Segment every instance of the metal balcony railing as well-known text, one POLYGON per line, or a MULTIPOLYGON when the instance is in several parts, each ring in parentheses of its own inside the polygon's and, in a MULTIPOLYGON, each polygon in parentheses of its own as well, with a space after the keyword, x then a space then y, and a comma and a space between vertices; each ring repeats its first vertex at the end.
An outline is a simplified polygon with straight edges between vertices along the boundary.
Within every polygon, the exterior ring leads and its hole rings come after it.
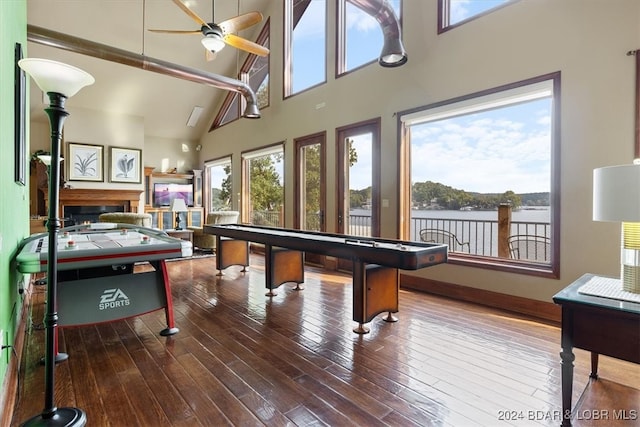
MULTIPOLYGON (((551 238, 551 224, 547 222, 537 222, 511 221, 508 229, 507 236, 499 236, 500 229, 498 220, 483 220, 411 217, 410 240, 415 241, 421 241, 420 232, 425 229, 438 230, 453 234, 462 245, 457 248, 460 253, 491 257, 499 257, 499 242, 502 237, 506 243, 509 236, 518 235, 524 235, 539 236, 545 238, 551 238)), ((350 214, 348 218, 348 229, 347 234, 366 237, 371 237, 371 216, 350 214)), ((258 225, 264 225, 276 227, 283 227, 282 211, 255 211, 251 213, 252 223, 258 225)), ((316 230, 319 223, 319 215, 307 215, 307 230, 316 230)), ((450 251, 456 252, 455 248, 450 251)))

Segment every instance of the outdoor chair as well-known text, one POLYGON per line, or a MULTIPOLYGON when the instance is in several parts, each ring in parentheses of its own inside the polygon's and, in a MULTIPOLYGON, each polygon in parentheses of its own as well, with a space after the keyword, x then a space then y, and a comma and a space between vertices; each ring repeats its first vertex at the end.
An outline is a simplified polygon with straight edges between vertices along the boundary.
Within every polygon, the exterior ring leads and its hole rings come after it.
POLYGON ((465 252, 470 253, 470 242, 460 242, 455 234, 448 231, 436 229, 424 229, 420 231, 420 238, 422 242, 434 243, 447 244, 450 251, 459 252, 465 252))
POLYGON ((508 238, 510 252, 511 258, 516 259, 543 262, 550 262, 550 239, 547 237, 535 235, 513 235, 508 238))

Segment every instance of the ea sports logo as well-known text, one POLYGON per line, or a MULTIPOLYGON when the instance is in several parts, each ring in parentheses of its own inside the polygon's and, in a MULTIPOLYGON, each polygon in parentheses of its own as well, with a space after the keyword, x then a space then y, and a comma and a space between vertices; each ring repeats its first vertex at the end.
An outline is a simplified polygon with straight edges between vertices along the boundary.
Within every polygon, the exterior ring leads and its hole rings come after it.
POLYGON ((111 309, 130 305, 130 301, 126 294, 118 288, 108 289, 104 290, 100 300, 99 306, 99 310, 111 309))

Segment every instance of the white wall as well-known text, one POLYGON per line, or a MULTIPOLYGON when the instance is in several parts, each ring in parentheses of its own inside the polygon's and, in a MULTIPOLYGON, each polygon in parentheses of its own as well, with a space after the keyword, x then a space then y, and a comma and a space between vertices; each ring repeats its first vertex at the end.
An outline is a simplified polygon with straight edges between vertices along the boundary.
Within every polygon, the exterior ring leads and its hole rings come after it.
MULTIPOLYGON (((67 144, 70 142, 99 145, 103 145, 103 166, 104 182, 67 181, 66 185, 76 188, 115 189, 137 189, 144 190, 144 166, 153 166, 157 172, 165 172, 176 167, 179 173, 187 172, 195 168, 197 155, 194 142, 155 137, 147 137, 145 133, 144 118, 135 116, 107 113, 103 111, 75 108, 67 108, 70 114, 67 118, 64 125, 64 141, 61 150, 63 157, 67 155, 67 144), (110 147, 142 149, 142 162, 141 183, 113 183, 109 182, 110 172, 110 147)), ((41 150, 50 151, 50 129, 49 122, 31 121, 31 151, 41 150)), ((65 176, 69 176, 68 171, 68 164, 64 163, 65 176)), ((144 206, 144 195, 141 195, 140 206, 144 206)))
MULTIPOLYGON (((285 140, 285 183, 293 183, 293 139, 323 130, 327 130, 327 189, 335 188, 335 128, 379 116, 382 120, 382 199, 390 200, 390 207, 382 209, 382 236, 394 237, 397 221, 398 165, 396 112, 556 71, 561 71, 561 278, 556 280, 448 264, 418 271, 418 275, 443 281, 545 301, 585 272, 619 275, 619 226, 614 224, 592 222, 592 170, 597 167, 631 162, 633 154, 635 58, 626 56, 628 50, 640 48, 640 2, 633 0, 522 0, 440 35, 436 31, 437 1, 404 0, 404 44, 409 54, 409 62, 401 68, 385 69, 374 64, 335 80, 333 54, 329 55, 327 84, 282 101, 282 8, 279 3, 271 8, 271 105, 264 109, 260 120, 242 119, 204 136, 199 161, 233 154, 234 170, 240 172, 240 153, 244 150, 285 140), (316 109, 316 104, 326 102, 326 108, 316 109)), ((293 225, 293 184, 286 188, 287 227, 293 225)), ((328 194, 328 231, 334 230, 335 194, 328 194)), ((330 21, 328 46, 333 51, 335 24, 330 21)), ((240 180, 234 180, 234 194, 240 192, 240 180)), ((335 16, 332 1, 328 17, 335 16)))

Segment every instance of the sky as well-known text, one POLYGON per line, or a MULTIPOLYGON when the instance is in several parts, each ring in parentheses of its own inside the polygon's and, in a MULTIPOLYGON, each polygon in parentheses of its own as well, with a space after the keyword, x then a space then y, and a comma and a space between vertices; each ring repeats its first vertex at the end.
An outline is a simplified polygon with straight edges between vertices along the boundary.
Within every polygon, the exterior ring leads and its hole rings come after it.
POLYGON ((511 0, 450 0, 450 23, 454 24, 461 21, 490 9, 501 5, 511 0))
POLYGON ((412 151, 412 182, 433 181, 470 192, 501 193, 509 190, 519 193, 550 191, 551 117, 551 100, 547 98, 517 105, 413 126, 411 131, 412 151))

